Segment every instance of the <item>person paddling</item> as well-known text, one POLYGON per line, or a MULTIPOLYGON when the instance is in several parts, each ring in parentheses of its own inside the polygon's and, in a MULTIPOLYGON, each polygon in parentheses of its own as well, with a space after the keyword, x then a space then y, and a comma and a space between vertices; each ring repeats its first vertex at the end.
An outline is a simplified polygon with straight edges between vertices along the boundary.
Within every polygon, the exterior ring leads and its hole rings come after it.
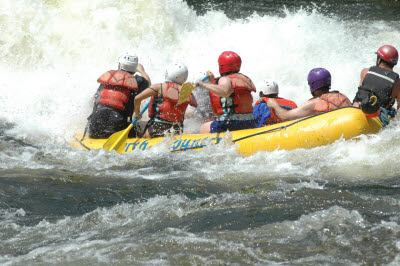
POLYGON ((349 99, 343 94, 338 91, 330 91, 331 87, 331 75, 329 71, 323 68, 313 68, 308 75, 308 82, 312 96, 314 97, 296 109, 288 110, 281 107, 275 99, 269 99, 267 103, 268 107, 274 110, 279 119, 283 121, 288 121, 309 116, 352 105, 349 99))
POLYGON ((137 117, 141 119, 140 110, 140 104, 145 99, 151 97, 151 100, 149 108, 149 115, 150 119, 146 125, 144 135, 146 137, 159 137, 164 136, 166 131, 172 130, 174 134, 181 134, 183 131, 183 123, 186 110, 189 104, 190 105, 197 108, 197 103, 193 94, 191 94, 188 100, 182 104, 178 104, 179 94, 181 89, 181 85, 187 80, 188 74, 188 69, 183 63, 177 62, 167 66, 165 77, 165 82, 152 85, 134 98, 135 110, 133 115, 133 119, 137 117))
POLYGON ((243 74, 239 73, 242 63, 241 58, 237 53, 230 51, 225 51, 218 57, 219 70, 221 77, 214 79, 213 84, 209 84, 200 80, 196 82, 200 85, 198 86, 209 90, 210 98, 210 102, 214 115, 216 115, 216 120, 214 121, 204 123, 200 128, 200 133, 219 133, 221 132, 252 128, 256 128, 256 123, 253 114, 253 98, 250 92, 255 92, 256 89, 251 79, 243 74))
POLYGON ((296 103, 290 100, 279 97, 279 87, 276 81, 270 80, 264 80, 261 85, 259 89, 260 89, 259 94, 260 99, 256 102, 254 108, 253 113, 256 119, 257 125, 259 127, 263 125, 269 125, 282 122, 282 120, 278 117, 273 109, 271 110, 268 108, 267 103, 270 98, 275 99, 278 104, 282 107, 288 110, 292 109, 297 108, 296 103))
MULTIPOLYGON (((138 61, 138 56, 129 53, 119 56, 118 63, 118 70, 110 70, 101 75, 97 81, 100 85, 95 95, 94 106, 92 114, 88 118, 89 137, 94 138, 107 138, 114 133, 124 129, 130 124, 129 119, 131 119, 134 108, 134 100, 135 96, 146 88, 151 84, 150 78, 142 66, 138 61), (137 72, 141 75, 134 74, 137 72)), ((132 130, 129 137, 135 137, 139 130, 132 130)))
POLYGON ((399 75, 393 71, 394 66, 398 63, 398 52, 392 45, 383 45, 377 50, 376 55, 377 53, 376 65, 369 68, 365 68, 361 71, 359 88, 353 101, 353 105, 361 108, 366 115, 370 117, 374 117, 379 116, 385 127, 389 122, 388 116, 390 111, 391 116, 395 116, 395 115, 400 107, 400 84, 399 75), (396 100, 397 102, 397 108, 392 108, 396 100))

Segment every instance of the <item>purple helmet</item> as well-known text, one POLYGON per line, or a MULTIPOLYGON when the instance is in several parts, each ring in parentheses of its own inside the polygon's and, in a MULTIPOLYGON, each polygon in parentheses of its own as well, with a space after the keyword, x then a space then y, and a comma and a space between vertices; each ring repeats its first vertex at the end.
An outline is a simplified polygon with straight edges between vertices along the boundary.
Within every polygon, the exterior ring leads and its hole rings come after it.
POLYGON ((331 75, 329 71, 323 68, 314 68, 309 72, 308 77, 308 83, 310 87, 310 89, 312 93, 317 90, 324 87, 331 86, 331 75))

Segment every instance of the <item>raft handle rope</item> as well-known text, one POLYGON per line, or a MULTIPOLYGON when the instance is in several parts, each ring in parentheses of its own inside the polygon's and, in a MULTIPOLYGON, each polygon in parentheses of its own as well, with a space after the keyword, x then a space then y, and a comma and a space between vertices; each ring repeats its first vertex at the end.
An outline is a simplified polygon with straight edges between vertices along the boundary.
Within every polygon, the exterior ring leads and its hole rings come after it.
MULTIPOLYGON (((231 141, 233 143, 249 138, 260 135, 265 134, 276 131, 284 129, 303 121, 323 114, 337 110, 337 109, 322 113, 318 114, 317 114, 303 118, 287 125, 264 131, 253 134, 240 138, 231 141)), ((201 145, 201 146, 186 148, 173 151, 171 152, 175 152, 189 150, 202 148, 208 145, 201 145)), ((349 106, 340 108, 338 109, 349 108, 353 108, 358 109, 360 108, 352 106, 349 106)))
MULTIPOLYGON (((338 109, 335 109, 333 110, 329 110, 331 111, 321 113, 306 117, 289 124, 285 126, 283 126, 269 130, 261 132, 260 132, 250 135, 231 141, 234 143, 241 140, 249 138, 255 136, 259 135, 264 134, 278 130, 284 129, 298 123, 314 117, 330 112, 337 110, 338 109)), ((348 106, 340 108, 337 108, 339 109, 348 108, 354 108, 359 109, 358 107, 348 106)))
MULTIPOLYGON (((249 135, 244 137, 233 140, 232 139, 232 143, 235 143, 242 140, 256 136, 284 129, 303 121, 323 114, 337 110, 338 109, 334 109, 323 113, 317 114, 303 118, 287 125, 268 130, 249 135)), ((208 146, 204 144, 200 146, 187 148, 171 151, 173 152, 177 152, 181 151, 192 150, 202 148, 208 146)), ((77 142, 83 147, 89 151, 91 149, 85 145, 78 139, 74 137, 77 142)), ((349 106, 340 108, 339 109, 349 108, 353 108, 358 109, 360 108, 352 106, 349 106)), ((218 144, 219 142, 215 143, 218 144)))
POLYGON ((81 146, 89 151, 92 150, 90 148, 83 144, 81 140, 80 140, 74 136, 74 138, 77 142, 78 140, 78 142, 81 146))

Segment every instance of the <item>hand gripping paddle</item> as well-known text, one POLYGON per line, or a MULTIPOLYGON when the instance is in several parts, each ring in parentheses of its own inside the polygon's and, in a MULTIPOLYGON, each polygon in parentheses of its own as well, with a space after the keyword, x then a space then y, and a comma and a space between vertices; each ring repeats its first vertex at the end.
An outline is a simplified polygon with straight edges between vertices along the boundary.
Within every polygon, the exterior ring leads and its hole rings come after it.
MULTIPOLYGON (((119 153, 121 153, 124 147, 123 146, 125 143, 128 137, 128 135, 131 129, 138 119, 138 117, 136 117, 129 126, 125 129, 121 131, 115 133, 111 135, 105 143, 104 142, 103 148, 107 151, 115 150, 119 153)), ((150 104, 150 100, 149 103, 144 107, 140 113, 141 115, 146 111, 150 104)))
MULTIPOLYGON (((187 82, 183 84, 182 84, 180 93, 179 94, 178 104, 181 104, 185 102, 189 99, 190 96, 192 91, 199 85, 198 83, 194 84, 190 83, 192 82, 187 82)), ((209 74, 202 79, 203 82, 209 78, 209 74)))

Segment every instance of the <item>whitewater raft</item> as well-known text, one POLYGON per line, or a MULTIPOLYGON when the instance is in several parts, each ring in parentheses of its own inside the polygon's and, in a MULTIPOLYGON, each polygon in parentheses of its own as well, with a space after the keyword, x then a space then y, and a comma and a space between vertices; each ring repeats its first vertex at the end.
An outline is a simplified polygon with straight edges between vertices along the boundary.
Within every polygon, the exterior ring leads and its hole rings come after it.
MULTIPOLYGON (((309 149, 315 147, 329 144, 341 139, 349 140, 363 134, 371 134, 376 133, 382 128, 382 124, 379 118, 367 118, 359 108, 351 107, 345 107, 317 115, 254 129, 241 130, 224 133, 198 134, 179 135, 167 138, 133 138, 127 139, 122 153, 128 153, 134 150, 147 150, 163 142, 168 142, 171 147, 171 151, 175 152, 189 150, 199 150, 208 145, 218 144, 222 142, 235 144, 237 148, 237 152, 244 156, 249 156, 254 154, 259 151, 290 150, 301 148, 309 149)), ((72 144, 73 147, 86 149, 86 150, 102 148, 107 139, 96 139, 86 138, 80 141, 80 136, 75 136, 75 140, 72 144)))

